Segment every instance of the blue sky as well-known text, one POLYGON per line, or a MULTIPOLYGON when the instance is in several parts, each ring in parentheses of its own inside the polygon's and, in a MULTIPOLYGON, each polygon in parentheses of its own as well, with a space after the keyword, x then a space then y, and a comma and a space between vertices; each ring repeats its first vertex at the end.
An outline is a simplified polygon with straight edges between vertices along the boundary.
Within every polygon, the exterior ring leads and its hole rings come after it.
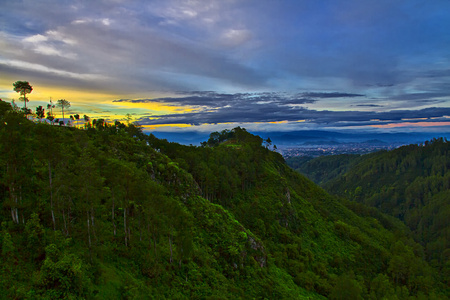
POLYGON ((400 130, 450 131, 450 1, 382 0, 287 1, 257 0, 178 1, 174 0, 148 1, 58 1, 54 0, 26 1, 0 0, 0 97, 7 101, 19 98, 12 90, 12 83, 18 80, 29 81, 34 87, 29 106, 45 105, 49 99, 67 99, 72 103, 71 112, 119 120, 129 113, 148 130, 209 131, 240 126, 259 131, 285 131, 306 129, 400 130))

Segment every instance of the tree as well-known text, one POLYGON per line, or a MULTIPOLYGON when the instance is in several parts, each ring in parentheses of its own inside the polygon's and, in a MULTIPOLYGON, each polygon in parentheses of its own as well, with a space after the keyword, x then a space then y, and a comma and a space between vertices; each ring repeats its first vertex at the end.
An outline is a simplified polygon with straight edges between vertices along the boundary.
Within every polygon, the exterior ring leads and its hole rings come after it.
POLYGON ((48 109, 47 114, 47 118, 53 125, 53 122, 55 118, 53 114, 53 108, 55 108, 55 105, 53 103, 51 98, 50 97, 50 102, 51 103, 47 104, 47 109, 48 109))
POLYGON ((52 125, 54 120, 55 119, 53 115, 52 116, 50 112, 47 112, 47 118, 51 123, 52 125))
POLYGON ((22 97, 22 101, 24 101, 25 114, 26 113, 27 115, 28 112, 26 103, 29 101, 25 94, 27 94, 31 93, 33 89, 29 82, 25 81, 15 81, 17 82, 13 83, 14 89, 14 91, 19 92, 22 97))
POLYGON ((86 292, 83 287, 89 284, 89 280, 85 275, 82 260, 78 258, 75 254, 67 254, 66 252, 62 251, 54 244, 50 244, 45 249, 45 259, 42 264, 37 280, 36 285, 38 289, 38 293, 42 293, 45 299, 56 298, 73 299, 84 298, 86 292))
POLYGON ((57 106, 61 108, 62 109, 63 123, 64 125, 64 110, 65 108, 69 108, 71 106, 70 102, 64 99, 59 99, 57 102, 57 106))
POLYGON ((216 131, 217 132, 212 132, 210 135, 209 140, 208 138, 207 144, 211 147, 218 145, 220 141, 219 142, 220 133, 216 131))
POLYGON ((351 274, 343 274, 337 278, 336 286, 331 290, 330 296, 329 294, 329 299, 362 299, 362 289, 360 283, 354 278, 354 274, 350 273, 351 274))
POLYGON ((129 113, 126 114, 126 119, 127 125, 130 125, 132 118, 131 114, 129 113))
POLYGON ((80 115, 79 114, 75 114, 74 117, 75 121, 76 119, 76 123, 77 125, 80 119, 80 115))
POLYGON ((43 119, 45 116, 45 110, 42 106, 38 106, 37 108, 36 106, 36 114, 39 119, 43 119))
POLYGON ((84 115, 83 117, 85 122, 84 126, 86 127, 84 128, 89 128, 90 126, 90 117, 88 115, 84 115))
POLYGON ((31 187, 31 182, 27 179, 29 178, 26 174, 30 172, 31 162, 30 158, 31 154, 27 146, 30 140, 30 122, 24 118, 21 112, 10 111, 6 110, 0 118, 0 139, 2 143, 0 154, 0 167, 1 171, 0 178, 0 185, 2 190, 4 185, 8 189, 9 201, 2 200, 4 208, 8 207, 11 211, 11 216, 14 223, 19 224, 19 213, 21 213, 20 219, 24 220, 23 210, 28 203, 29 198, 25 197, 25 189, 31 187))

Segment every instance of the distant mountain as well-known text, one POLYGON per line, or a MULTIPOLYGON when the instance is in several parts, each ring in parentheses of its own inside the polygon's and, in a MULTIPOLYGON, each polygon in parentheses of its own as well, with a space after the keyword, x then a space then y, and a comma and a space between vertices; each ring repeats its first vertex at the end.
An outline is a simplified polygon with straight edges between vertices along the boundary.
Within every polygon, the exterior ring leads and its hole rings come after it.
MULTIPOLYGON (((450 133, 446 132, 435 133, 421 132, 411 132, 383 133, 374 131, 372 132, 353 130, 330 131, 322 130, 303 130, 301 131, 292 131, 288 132, 276 131, 254 131, 252 133, 262 137, 265 139, 269 137, 275 145, 283 147, 284 146, 317 145, 327 145, 349 143, 356 143, 377 144, 381 145, 392 144, 402 145, 406 144, 417 143, 437 137, 450 137, 450 133)), ((209 133, 194 131, 179 131, 173 132, 151 131, 155 136, 162 139, 166 139, 171 142, 175 142, 187 145, 201 145, 199 143, 208 139, 209 133)))
POLYGON ((257 132, 257 134, 263 137, 270 136, 274 144, 282 146, 297 146, 305 143, 312 144, 313 142, 324 141, 331 141, 341 143, 361 143, 365 142, 374 143, 389 143, 406 144, 417 143, 437 137, 450 137, 450 133, 412 132, 402 132, 392 133, 370 132, 353 130, 339 131, 330 131, 312 130, 310 131, 294 131, 286 133, 287 132, 257 132))
POLYGON ((194 145, 198 146, 203 141, 207 140, 209 136, 209 133, 206 133, 194 131, 166 132, 168 131, 151 131, 151 133, 155 136, 160 139, 165 139, 169 141, 170 142, 174 142, 179 143, 185 145, 194 145))

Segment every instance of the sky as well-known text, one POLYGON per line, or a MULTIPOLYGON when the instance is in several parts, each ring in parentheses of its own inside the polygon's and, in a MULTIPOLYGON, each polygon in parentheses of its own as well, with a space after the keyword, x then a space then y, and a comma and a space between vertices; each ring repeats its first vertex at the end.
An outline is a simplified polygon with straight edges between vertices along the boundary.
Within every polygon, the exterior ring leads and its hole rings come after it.
POLYGON ((30 82, 33 87, 27 107, 45 106, 51 100, 65 99, 71 102, 70 114, 88 115, 92 117, 123 120, 128 113, 147 131, 208 132, 241 126, 249 130, 286 132, 300 130, 411 131, 450 132, 450 1, 446 0, 278 0, 97 0, 0 0, 0 98, 6 101, 15 100, 20 107, 19 95, 13 91, 12 83, 18 80, 30 82))

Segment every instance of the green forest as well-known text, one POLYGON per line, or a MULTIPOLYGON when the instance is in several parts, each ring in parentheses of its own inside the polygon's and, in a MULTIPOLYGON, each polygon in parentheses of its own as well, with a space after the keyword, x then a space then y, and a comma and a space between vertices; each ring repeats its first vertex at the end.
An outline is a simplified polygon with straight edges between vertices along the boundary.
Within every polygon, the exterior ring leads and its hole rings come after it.
POLYGON ((449 181, 448 142, 439 139, 426 145, 401 148, 402 157, 396 152, 381 153, 380 159, 366 160, 336 173, 336 177, 328 181, 327 190, 340 195, 334 196, 288 166, 280 154, 270 150, 264 140, 239 127, 214 133, 200 146, 186 146, 166 141, 144 133, 138 124, 116 122, 111 124, 98 120, 87 123, 84 129, 29 121, 22 110, 0 100, 0 245, 1 249, 0 296, 10 299, 449 299, 449 285, 448 212, 448 187, 449 181), (396 182, 411 184, 403 192, 390 186, 395 183, 392 178, 382 175, 395 175, 396 182), (363 173, 368 182, 351 177, 351 169, 363 173), (408 172, 414 164, 418 170, 408 172))
POLYGON ((340 155, 315 158, 292 158, 287 161, 289 165, 324 187, 328 192, 338 195, 347 200, 347 206, 357 212, 373 207, 382 212, 395 217, 407 225, 413 234, 414 239, 423 249, 422 257, 440 274, 446 284, 450 286, 450 142, 443 138, 436 138, 421 144, 413 144, 390 151, 382 151, 365 155, 340 155))

